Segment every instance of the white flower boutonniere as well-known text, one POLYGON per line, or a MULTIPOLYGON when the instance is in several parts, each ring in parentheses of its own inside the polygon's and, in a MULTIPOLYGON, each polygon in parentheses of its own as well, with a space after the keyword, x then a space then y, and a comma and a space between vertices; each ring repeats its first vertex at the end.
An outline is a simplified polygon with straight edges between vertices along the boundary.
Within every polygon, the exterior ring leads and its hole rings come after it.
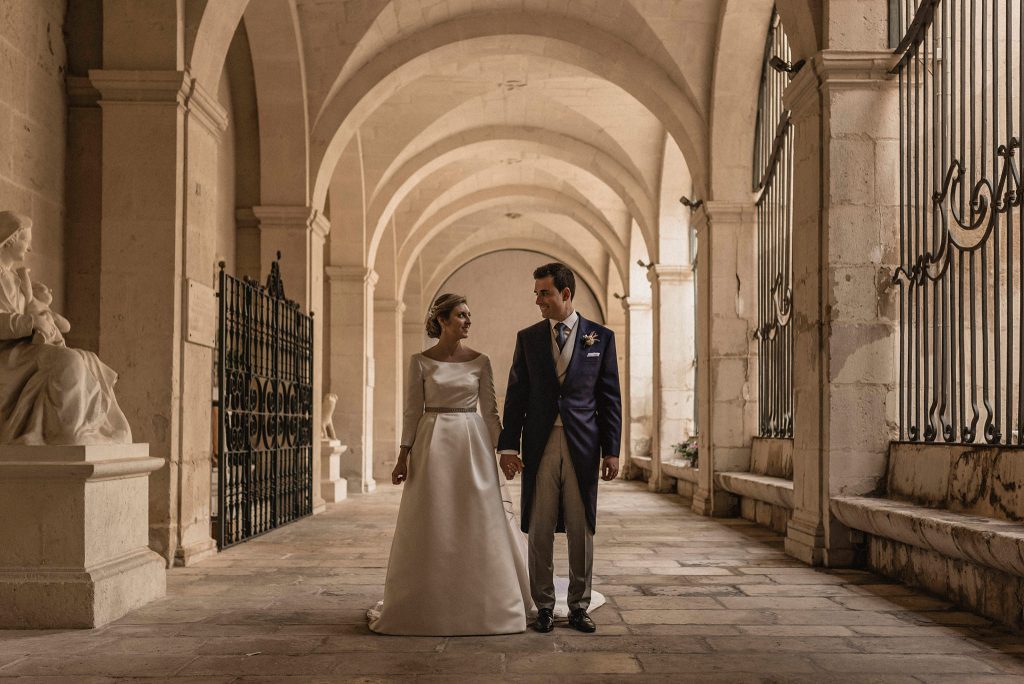
POLYGON ((594 345, 599 339, 596 331, 592 331, 586 335, 582 338, 584 347, 588 348, 594 345))

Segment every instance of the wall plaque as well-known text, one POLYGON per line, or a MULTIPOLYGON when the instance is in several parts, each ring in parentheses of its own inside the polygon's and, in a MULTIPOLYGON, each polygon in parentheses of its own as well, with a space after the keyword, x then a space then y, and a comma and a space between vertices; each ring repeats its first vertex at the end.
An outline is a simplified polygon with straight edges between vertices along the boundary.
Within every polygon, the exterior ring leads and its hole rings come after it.
POLYGON ((218 303, 216 292, 213 288, 192 279, 188 279, 186 308, 187 322, 187 341, 203 346, 215 348, 217 340, 218 312, 218 303))

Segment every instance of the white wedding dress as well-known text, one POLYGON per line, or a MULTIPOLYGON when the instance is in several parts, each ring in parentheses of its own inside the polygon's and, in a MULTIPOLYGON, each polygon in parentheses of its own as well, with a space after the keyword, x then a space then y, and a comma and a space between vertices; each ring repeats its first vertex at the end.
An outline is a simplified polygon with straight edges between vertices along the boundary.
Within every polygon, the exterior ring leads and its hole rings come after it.
MULTIPOLYGON (((416 353, 410 360, 401 444, 411 445, 408 478, 405 484, 389 561, 383 601, 368 612, 370 630, 384 634, 446 636, 522 633, 535 610, 530 595, 526 538, 514 517, 510 493, 499 476, 494 449, 501 429, 496 403, 490 359, 482 354, 468 362, 441 362, 416 353)), ((555 613, 565 614, 566 581, 557 582, 559 605, 555 613)), ((590 608, 597 608, 605 599, 594 591, 590 608)))

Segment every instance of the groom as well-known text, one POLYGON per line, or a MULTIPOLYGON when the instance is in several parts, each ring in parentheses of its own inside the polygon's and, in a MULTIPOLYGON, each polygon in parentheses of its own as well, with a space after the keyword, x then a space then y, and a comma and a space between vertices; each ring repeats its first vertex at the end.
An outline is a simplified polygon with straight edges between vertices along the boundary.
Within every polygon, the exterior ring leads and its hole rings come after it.
POLYGON ((575 277, 570 269, 558 262, 541 266, 534 271, 536 301, 544 320, 519 332, 507 388, 502 432, 499 439, 500 465, 507 479, 522 471, 522 529, 529 534, 529 565, 532 596, 539 613, 533 628, 540 632, 552 631, 555 594, 553 579, 553 548, 555 531, 567 533, 570 576, 568 599, 570 625, 583 633, 597 630, 587 611, 590 604, 598 476, 607 481, 617 477, 621 430, 621 401, 614 338, 611 330, 587 320, 574 311, 575 277))

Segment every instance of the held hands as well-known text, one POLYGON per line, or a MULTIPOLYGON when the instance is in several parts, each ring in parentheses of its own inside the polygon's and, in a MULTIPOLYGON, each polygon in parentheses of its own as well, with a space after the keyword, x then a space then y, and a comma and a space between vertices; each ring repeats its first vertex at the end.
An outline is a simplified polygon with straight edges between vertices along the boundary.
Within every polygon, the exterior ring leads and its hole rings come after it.
POLYGON ((507 480, 512 480, 517 473, 521 473, 524 468, 524 464, 517 454, 500 454, 500 468, 504 474, 507 480))
POLYGON ((617 477, 619 470, 619 461, 618 456, 605 456, 602 462, 601 473, 601 479, 605 481, 611 481, 617 477))

